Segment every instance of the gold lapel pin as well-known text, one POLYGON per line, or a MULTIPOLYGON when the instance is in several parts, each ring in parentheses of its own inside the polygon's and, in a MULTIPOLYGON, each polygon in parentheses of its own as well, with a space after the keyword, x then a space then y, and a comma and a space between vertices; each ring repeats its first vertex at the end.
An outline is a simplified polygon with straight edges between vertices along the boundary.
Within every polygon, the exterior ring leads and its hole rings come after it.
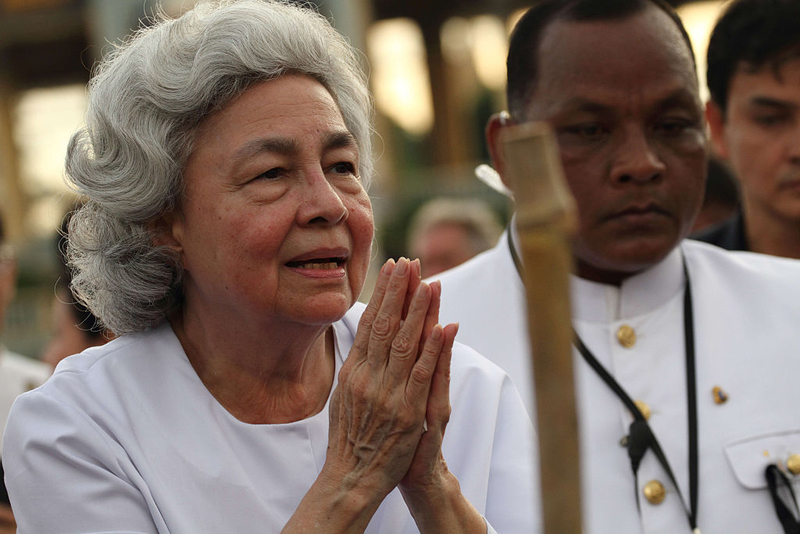
POLYGON ((715 386, 712 390, 713 397, 716 404, 723 404, 727 401, 729 397, 727 393, 719 386, 715 386))

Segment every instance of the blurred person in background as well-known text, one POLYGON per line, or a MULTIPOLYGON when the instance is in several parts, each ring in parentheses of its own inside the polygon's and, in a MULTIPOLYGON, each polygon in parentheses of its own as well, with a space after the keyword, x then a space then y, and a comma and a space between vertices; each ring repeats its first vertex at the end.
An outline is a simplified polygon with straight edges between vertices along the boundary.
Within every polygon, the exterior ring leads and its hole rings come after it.
POLYGON ((49 382, 15 402, 5 439, 7 484, 21 532, 235 533, 262 532, 406 534, 436 532, 527 534, 534 531, 531 422, 508 375, 466 347, 453 345, 458 325, 439 325, 439 285, 421 282, 419 264, 404 258, 384 263, 369 305, 356 304, 368 269, 374 232, 372 208, 366 189, 372 173, 370 97, 356 53, 321 14, 289 1, 244 0, 200 3, 177 19, 158 19, 106 56, 90 82, 86 125, 70 139, 66 176, 87 202, 70 220, 68 252, 74 292, 118 338, 63 360, 49 382))
POLYGON ((706 118, 710 127, 713 148, 726 161, 739 181, 742 200, 740 211, 728 220, 693 237, 732 250, 743 250, 800 259, 800 0, 737 0, 730 4, 716 25, 709 42, 707 79, 711 97, 706 107, 706 118))
MULTIPOLYGON (((16 523, 13 513, 10 506, 10 501, 4 483, 0 485, 0 534, 14 534, 17 532, 16 523)), ((3 472, 2 465, 0 465, 0 480, 3 476, 3 472)))
POLYGON ((51 308, 51 337, 42 355, 41 360, 55 368, 60 361, 70 355, 77 354, 90 347, 103 345, 114 337, 113 333, 103 327, 91 311, 83 304, 76 299, 70 287, 71 273, 67 266, 66 251, 68 239, 68 223, 74 211, 70 211, 63 219, 62 225, 56 238, 56 253, 61 269, 61 275, 56 284, 56 292, 51 308))
POLYGON ((96 318, 88 308, 76 300, 68 286, 62 282, 58 282, 54 299, 51 308, 51 337, 42 355, 42 361, 55 368, 61 360, 71 355, 79 353, 88 348, 103 345, 113 338, 113 334, 108 330, 97 325, 96 318))
POLYGON ((407 248, 411 257, 419 259, 421 263, 422 277, 427 278, 461 264, 478 254, 493 247, 502 233, 503 229, 496 215, 488 204, 478 199, 446 198, 435 198, 424 203, 414 214, 409 225, 407 248))
MULTIPOLYGON (((5 322, 5 314, 15 294, 17 263, 13 247, 7 243, 2 215, 0 213, 0 439, 4 432, 9 411, 17 396, 39 386, 47 380, 52 370, 48 365, 8 350, 2 342, 2 335, 5 322)), ((4 483, 0 478, 0 533, 4 529, 13 532, 16 527, 4 483)), ((0 458, 2 458, 2 446, 0 442, 0 458)))
POLYGON ((708 163, 708 169, 703 203, 692 228, 693 233, 709 228, 725 221, 737 212, 739 205, 739 193, 736 179, 724 162, 720 161, 717 157, 711 156, 708 163))

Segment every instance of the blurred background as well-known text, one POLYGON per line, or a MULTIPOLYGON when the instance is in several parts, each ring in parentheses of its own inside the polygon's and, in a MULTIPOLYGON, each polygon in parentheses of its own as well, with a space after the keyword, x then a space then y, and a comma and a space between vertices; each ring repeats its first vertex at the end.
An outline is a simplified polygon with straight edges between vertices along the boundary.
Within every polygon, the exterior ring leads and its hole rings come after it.
MULTIPOLYGON (((429 198, 480 199, 494 211, 501 224, 507 222, 508 199, 474 178, 474 167, 489 160, 483 141, 483 128, 490 114, 505 108, 504 85, 507 38, 512 26, 531 3, 519 0, 317 0, 317 6, 363 53, 376 106, 376 173, 371 191, 379 236, 374 261, 381 264, 385 258, 408 254, 407 231, 412 214, 429 198)), ((178 15, 195 3, 189 0, 0 0, 0 209, 6 221, 7 239, 15 248, 19 261, 17 292, 6 315, 0 339, 11 350, 39 359, 51 335, 52 307, 57 279, 61 276, 56 251, 57 230, 75 198, 63 181, 63 164, 68 138, 81 124, 86 101, 85 88, 94 64, 110 46, 147 22, 158 4, 169 15, 178 15)), ((725 2, 721 1, 674 1, 694 42, 703 87, 708 34, 725 2)))

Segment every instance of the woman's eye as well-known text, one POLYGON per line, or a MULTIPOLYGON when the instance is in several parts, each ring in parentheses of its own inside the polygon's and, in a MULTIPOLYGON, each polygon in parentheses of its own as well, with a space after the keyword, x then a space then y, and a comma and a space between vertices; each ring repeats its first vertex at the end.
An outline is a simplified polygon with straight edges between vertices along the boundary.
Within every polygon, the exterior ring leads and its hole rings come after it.
POLYGON ((274 180, 279 178, 285 173, 284 169, 280 168, 273 168, 255 177, 255 179, 274 180))
POLYGON ((338 174, 355 174, 355 167, 352 163, 348 162, 339 162, 332 166, 332 171, 338 174))

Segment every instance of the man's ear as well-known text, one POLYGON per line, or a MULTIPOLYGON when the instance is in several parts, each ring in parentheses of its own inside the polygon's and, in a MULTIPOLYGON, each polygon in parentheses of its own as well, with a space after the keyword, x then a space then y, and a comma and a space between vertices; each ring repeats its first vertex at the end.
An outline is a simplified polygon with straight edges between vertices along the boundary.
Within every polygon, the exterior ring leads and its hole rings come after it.
POLYGON ((711 139, 712 147, 716 155, 723 159, 729 159, 729 153, 725 131, 725 114, 721 107, 716 102, 709 100, 706 105, 705 110, 705 117, 709 127, 711 139))
POLYGON ((503 183, 507 188, 511 189, 504 172, 505 168, 503 152, 500 139, 500 133, 505 127, 513 124, 514 122, 506 111, 493 114, 488 121, 485 130, 486 141, 492 162, 492 165, 499 175, 503 183))

